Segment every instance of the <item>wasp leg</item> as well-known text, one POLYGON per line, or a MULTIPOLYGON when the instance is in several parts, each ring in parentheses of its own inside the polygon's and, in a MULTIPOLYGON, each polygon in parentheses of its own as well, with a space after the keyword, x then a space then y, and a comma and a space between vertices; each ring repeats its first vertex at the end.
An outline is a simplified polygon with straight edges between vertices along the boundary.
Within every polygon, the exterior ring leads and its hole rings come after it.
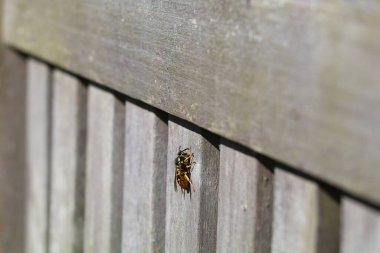
POLYGON ((195 164, 197 163, 194 161, 193 161, 191 165, 190 173, 191 172, 192 172, 195 164))
POLYGON ((190 169, 190 174, 193 170, 195 162, 191 163, 193 164, 187 165, 186 164, 186 169, 190 169))
POLYGON ((195 188, 192 183, 192 181, 186 174, 184 175, 186 179, 190 184, 193 189, 194 193, 195 192, 195 188))

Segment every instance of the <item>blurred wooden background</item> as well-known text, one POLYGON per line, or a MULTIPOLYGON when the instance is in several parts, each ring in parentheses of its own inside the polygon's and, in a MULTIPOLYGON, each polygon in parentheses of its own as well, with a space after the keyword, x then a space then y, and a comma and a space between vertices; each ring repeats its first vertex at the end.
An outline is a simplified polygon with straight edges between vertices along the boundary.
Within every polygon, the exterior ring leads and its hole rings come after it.
POLYGON ((0 91, 0 253, 41 252, 274 252, 380 252, 380 155, 380 136, 378 132, 380 124, 380 71, 380 4, 375 1, 322 1, 316 2, 267 0, 255 1, 120 1, 88 0, 84 1, 6 0, 3 9, 2 79, 0 91), (189 195, 174 191, 174 160, 179 146, 193 148, 197 162, 191 177, 197 191, 189 195))

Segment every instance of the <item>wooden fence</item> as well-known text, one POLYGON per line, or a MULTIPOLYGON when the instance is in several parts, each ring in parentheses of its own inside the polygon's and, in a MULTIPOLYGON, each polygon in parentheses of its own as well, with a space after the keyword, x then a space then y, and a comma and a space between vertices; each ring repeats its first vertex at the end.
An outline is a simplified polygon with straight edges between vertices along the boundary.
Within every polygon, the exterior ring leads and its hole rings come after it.
POLYGON ((380 53, 380 4, 373 1, 310 2, 294 1, 146 1, 13 0, 4 2, 4 44, 2 48, 2 79, 0 90, 0 253, 226 252, 287 253, 380 252, 380 133, 379 57, 380 53), (191 176, 195 190, 189 194, 174 190, 175 161, 179 147, 192 147, 196 162, 191 176))

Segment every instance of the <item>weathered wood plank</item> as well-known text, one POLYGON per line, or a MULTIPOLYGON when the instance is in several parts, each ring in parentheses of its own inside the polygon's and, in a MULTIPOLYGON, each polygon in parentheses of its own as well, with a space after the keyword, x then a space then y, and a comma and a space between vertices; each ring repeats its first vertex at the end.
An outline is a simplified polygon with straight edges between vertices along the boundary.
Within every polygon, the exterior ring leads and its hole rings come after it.
POLYGON ((208 136, 197 128, 185 122, 170 120, 168 124, 168 145, 167 168, 166 195, 166 219, 165 252, 216 252, 217 214, 218 208, 217 204, 218 194, 219 156, 218 144, 215 137, 208 136), (196 162, 191 178, 193 183, 193 187, 196 191, 189 194, 183 194, 180 189, 176 192, 174 188, 175 167, 174 160, 176 157, 180 146, 183 148, 191 148, 194 153, 196 162))
POLYGON ((341 249, 341 253, 355 253, 359 252, 374 253, 380 252, 380 211, 351 199, 345 196, 342 201, 342 228, 341 232, 342 236, 341 249))
POLYGON ((125 121, 124 102, 116 98, 113 94, 94 86, 89 86, 88 115, 87 163, 86 170, 86 199, 85 222, 85 232, 84 253, 121 252, 122 215, 123 192, 124 148, 124 125, 125 121))
POLYGON ((35 253, 47 253, 48 217, 48 190, 50 153, 50 110, 51 106, 50 102, 51 95, 50 91, 51 85, 49 81, 50 74, 48 66, 35 60, 29 59, 27 65, 27 85, 26 89, 27 97, 27 101, 26 105, 27 111, 27 151, 26 155, 27 169, 27 188, 26 195, 27 201, 26 208, 27 216, 25 232, 26 232, 26 252, 35 253))
POLYGON ((17 253, 24 252, 25 242, 25 235, 24 230, 25 226, 26 194, 26 163, 25 159, 26 153, 25 148, 26 134, 26 69, 25 58, 12 50, 6 49, 0 46, 1 55, 0 98, 0 253, 17 253))
POLYGON ((339 206, 337 200, 332 196, 319 188, 315 183, 299 177, 283 170, 276 169, 274 183, 274 213, 272 251, 274 253, 300 253, 311 252, 335 253, 339 251, 339 206))
POLYGON ((276 158, 356 194, 380 203, 380 173, 376 169, 380 163, 380 157, 377 152, 380 148, 380 135, 376 134, 380 123, 380 115, 374 108, 380 108, 380 73, 377 68, 380 63, 380 18, 380 2, 371 0, 357 1, 326 1, 310 2, 292 0, 288 1, 229 1, 222 4, 216 0, 194 1, 134 1, 70 0, 66 1, 34 0, 14 0, 6 2, 5 33, 7 43, 95 81, 113 88, 225 137, 276 158))
POLYGON ((86 136, 85 132, 86 120, 86 88, 77 79, 63 72, 56 70, 53 74, 53 91, 52 136, 52 155, 51 178, 50 213, 49 236, 49 253, 59 253, 63 252, 72 253, 82 252, 83 236, 84 204, 84 179, 85 173, 84 162, 85 150, 84 145, 86 136))
POLYGON ((271 253, 272 208, 272 185, 273 174, 269 169, 264 167, 257 159, 243 152, 237 150, 224 143, 220 147, 220 163, 219 184, 218 207, 217 252, 252 252, 271 253))
POLYGON ((168 133, 166 121, 154 112, 149 109, 140 107, 127 101, 126 108, 126 134, 124 192, 123 233, 123 252, 127 253, 130 252, 165 252, 165 221, 166 193, 167 137, 168 133))
POLYGON ((339 244, 340 238, 340 196, 336 192, 334 193, 330 192, 331 189, 328 190, 321 187, 319 187, 318 192, 318 205, 317 216, 318 222, 317 233, 317 237, 316 244, 317 252, 324 253, 330 253, 339 252, 340 242, 339 244))

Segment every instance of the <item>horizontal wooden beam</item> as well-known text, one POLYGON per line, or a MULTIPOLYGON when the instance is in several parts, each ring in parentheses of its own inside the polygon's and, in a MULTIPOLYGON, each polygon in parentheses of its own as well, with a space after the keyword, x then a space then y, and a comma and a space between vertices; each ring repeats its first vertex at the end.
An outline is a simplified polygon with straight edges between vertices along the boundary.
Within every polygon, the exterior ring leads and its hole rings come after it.
POLYGON ((5 40, 10 45, 91 80, 107 86, 239 143, 270 156, 361 197, 380 203, 380 172, 378 168, 380 164, 380 136, 378 132, 380 124, 380 89, 379 82, 380 46, 380 2, 367 0, 361 1, 328 1, 308 2, 291 0, 287 1, 230 1, 222 3, 216 0, 194 1, 125 1, 69 0, 65 1, 35 0, 8 0, 5 5, 5 40))

